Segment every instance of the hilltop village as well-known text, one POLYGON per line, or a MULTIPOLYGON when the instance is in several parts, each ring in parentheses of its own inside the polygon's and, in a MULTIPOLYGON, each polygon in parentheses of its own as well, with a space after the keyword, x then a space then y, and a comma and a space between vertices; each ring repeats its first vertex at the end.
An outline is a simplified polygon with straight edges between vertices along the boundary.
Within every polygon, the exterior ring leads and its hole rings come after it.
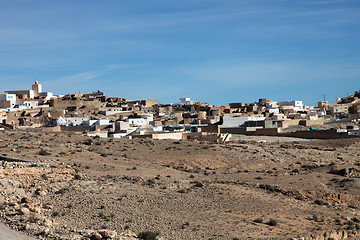
POLYGON ((335 103, 319 102, 317 107, 305 106, 302 101, 290 101, 278 102, 261 98, 255 103, 231 103, 227 106, 217 106, 183 98, 176 104, 161 104, 155 100, 136 100, 108 97, 100 91, 88 94, 72 94, 57 96, 50 92, 43 92, 41 84, 36 80, 31 90, 13 90, 0 93, 0 240, 8 227, 27 235, 32 239, 61 240, 65 239, 78 240, 172 240, 204 239, 211 240, 262 239, 355 240, 360 238, 360 135, 359 125, 360 95, 357 91, 352 95, 337 99, 335 103))
POLYGON ((261 98, 258 102, 250 103, 230 103, 226 106, 217 106, 206 103, 193 101, 189 98, 180 98, 180 102, 176 104, 159 104, 157 100, 137 100, 107 97, 103 92, 99 91, 88 94, 69 94, 61 96, 54 96, 52 92, 43 92, 41 84, 35 81, 31 90, 13 90, 0 93, 0 123, 3 130, 7 128, 14 129, 41 128, 45 131, 72 131, 83 132, 90 136, 131 139, 136 138, 171 139, 192 139, 223 142, 231 140, 233 134, 284 136, 311 138, 343 138, 360 136, 359 128, 356 124, 360 117, 360 93, 337 99, 335 103, 330 104, 326 101, 320 101, 316 107, 304 105, 302 101, 287 101, 277 102, 261 98))

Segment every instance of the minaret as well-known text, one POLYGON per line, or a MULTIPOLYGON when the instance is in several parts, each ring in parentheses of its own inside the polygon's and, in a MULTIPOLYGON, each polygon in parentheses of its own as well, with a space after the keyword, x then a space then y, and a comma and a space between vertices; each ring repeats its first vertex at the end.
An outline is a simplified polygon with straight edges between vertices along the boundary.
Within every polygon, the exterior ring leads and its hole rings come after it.
POLYGON ((41 84, 39 84, 37 80, 35 80, 35 84, 32 85, 32 89, 34 93, 34 97, 39 97, 39 95, 42 91, 42 87, 41 84))

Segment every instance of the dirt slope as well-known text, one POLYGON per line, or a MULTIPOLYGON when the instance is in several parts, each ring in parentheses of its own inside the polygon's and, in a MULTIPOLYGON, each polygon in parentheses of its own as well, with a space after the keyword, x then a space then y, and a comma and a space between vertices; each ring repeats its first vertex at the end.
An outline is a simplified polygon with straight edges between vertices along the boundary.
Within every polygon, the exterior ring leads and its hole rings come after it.
POLYGON ((327 234, 331 231, 346 232, 349 238, 356 239, 360 220, 360 166, 360 143, 355 140, 272 142, 241 141, 228 144, 217 144, 183 141, 128 140, 114 139, 93 139, 79 134, 45 133, 31 131, 21 132, 0 132, 0 154, 5 154, 9 157, 33 160, 33 163, 4 163, 0 175, 3 203, 1 207, 1 215, 5 222, 15 228, 42 239, 80 239, 93 230, 105 228, 121 232, 128 228, 137 233, 144 231, 158 232, 163 239, 288 239, 292 237, 327 234))

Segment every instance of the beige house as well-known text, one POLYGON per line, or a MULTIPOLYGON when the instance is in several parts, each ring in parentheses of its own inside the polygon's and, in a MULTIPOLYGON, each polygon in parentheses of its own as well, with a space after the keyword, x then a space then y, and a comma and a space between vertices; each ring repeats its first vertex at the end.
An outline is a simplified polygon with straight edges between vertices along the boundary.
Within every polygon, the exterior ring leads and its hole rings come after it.
POLYGON ((6 123, 7 117, 7 113, 5 112, 0 112, 0 123, 6 123))
POLYGON ((333 114, 342 113, 348 113, 348 108, 353 104, 346 103, 348 104, 337 104, 335 103, 330 106, 330 109, 333 114))
POLYGON ((10 94, 14 94, 16 95, 18 99, 33 99, 34 97, 34 91, 32 90, 16 90, 14 91, 6 91, 6 93, 10 94))

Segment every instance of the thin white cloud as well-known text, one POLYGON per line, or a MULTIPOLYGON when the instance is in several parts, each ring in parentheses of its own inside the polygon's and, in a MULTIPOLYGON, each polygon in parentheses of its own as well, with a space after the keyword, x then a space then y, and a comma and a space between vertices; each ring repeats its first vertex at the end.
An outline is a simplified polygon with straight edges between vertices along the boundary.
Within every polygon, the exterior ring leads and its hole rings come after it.
POLYGON ((104 76, 112 71, 125 68, 131 68, 135 66, 131 64, 112 64, 105 67, 101 69, 90 71, 86 71, 73 74, 67 76, 63 76, 55 79, 47 80, 46 83, 49 89, 55 89, 58 91, 63 91, 67 90, 78 91, 78 90, 87 91, 90 89, 97 89, 101 88, 105 81, 101 80, 104 76))
MULTIPOLYGON (((270 15, 279 13, 280 10, 275 7, 269 7, 264 4, 260 4, 253 1, 226 1, 222 4, 199 4, 203 1, 190 1, 193 5, 198 4, 198 7, 182 9, 172 9, 172 11, 166 12, 146 13, 136 14, 133 16, 123 16, 114 18, 114 16, 106 17, 95 22, 93 26, 96 31, 128 33, 129 32, 136 32, 140 30, 145 31, 154 31, 154 30, 167 28, 169 30, 176 26, 192 26, 188 24, 195 24, 202 23, 207 24, 212 22, 216 22, 233 19, 240 19, 249 17, 253 18, 256 16, 269 14, 270 15)), ((188 2, 181 7, 188 5, 190 3, 188 2)))
POLYGON ((96 78, 102 75, 103 75, 103 71, 86 71, 88 72, 83 72, 60 78, 56 81, 60 81, 63 84, 77 84, 87 82, 96 78))
POLYGON ((237 87, 248 87, 256 85, 260 87, 283 85, 312 84, 310 83, 314 81, 328 79, 328 81, 346 79, 353 79, 360 76, 360 69, 350 66, 346 67, 337 65, 316 66, 294 63, 257 63, 222 64, 215 64, 213 63, 208 65, 187 67, 181 70, 183 73, 201 81, 205 84, 208 83, 214 83, 237 87))

